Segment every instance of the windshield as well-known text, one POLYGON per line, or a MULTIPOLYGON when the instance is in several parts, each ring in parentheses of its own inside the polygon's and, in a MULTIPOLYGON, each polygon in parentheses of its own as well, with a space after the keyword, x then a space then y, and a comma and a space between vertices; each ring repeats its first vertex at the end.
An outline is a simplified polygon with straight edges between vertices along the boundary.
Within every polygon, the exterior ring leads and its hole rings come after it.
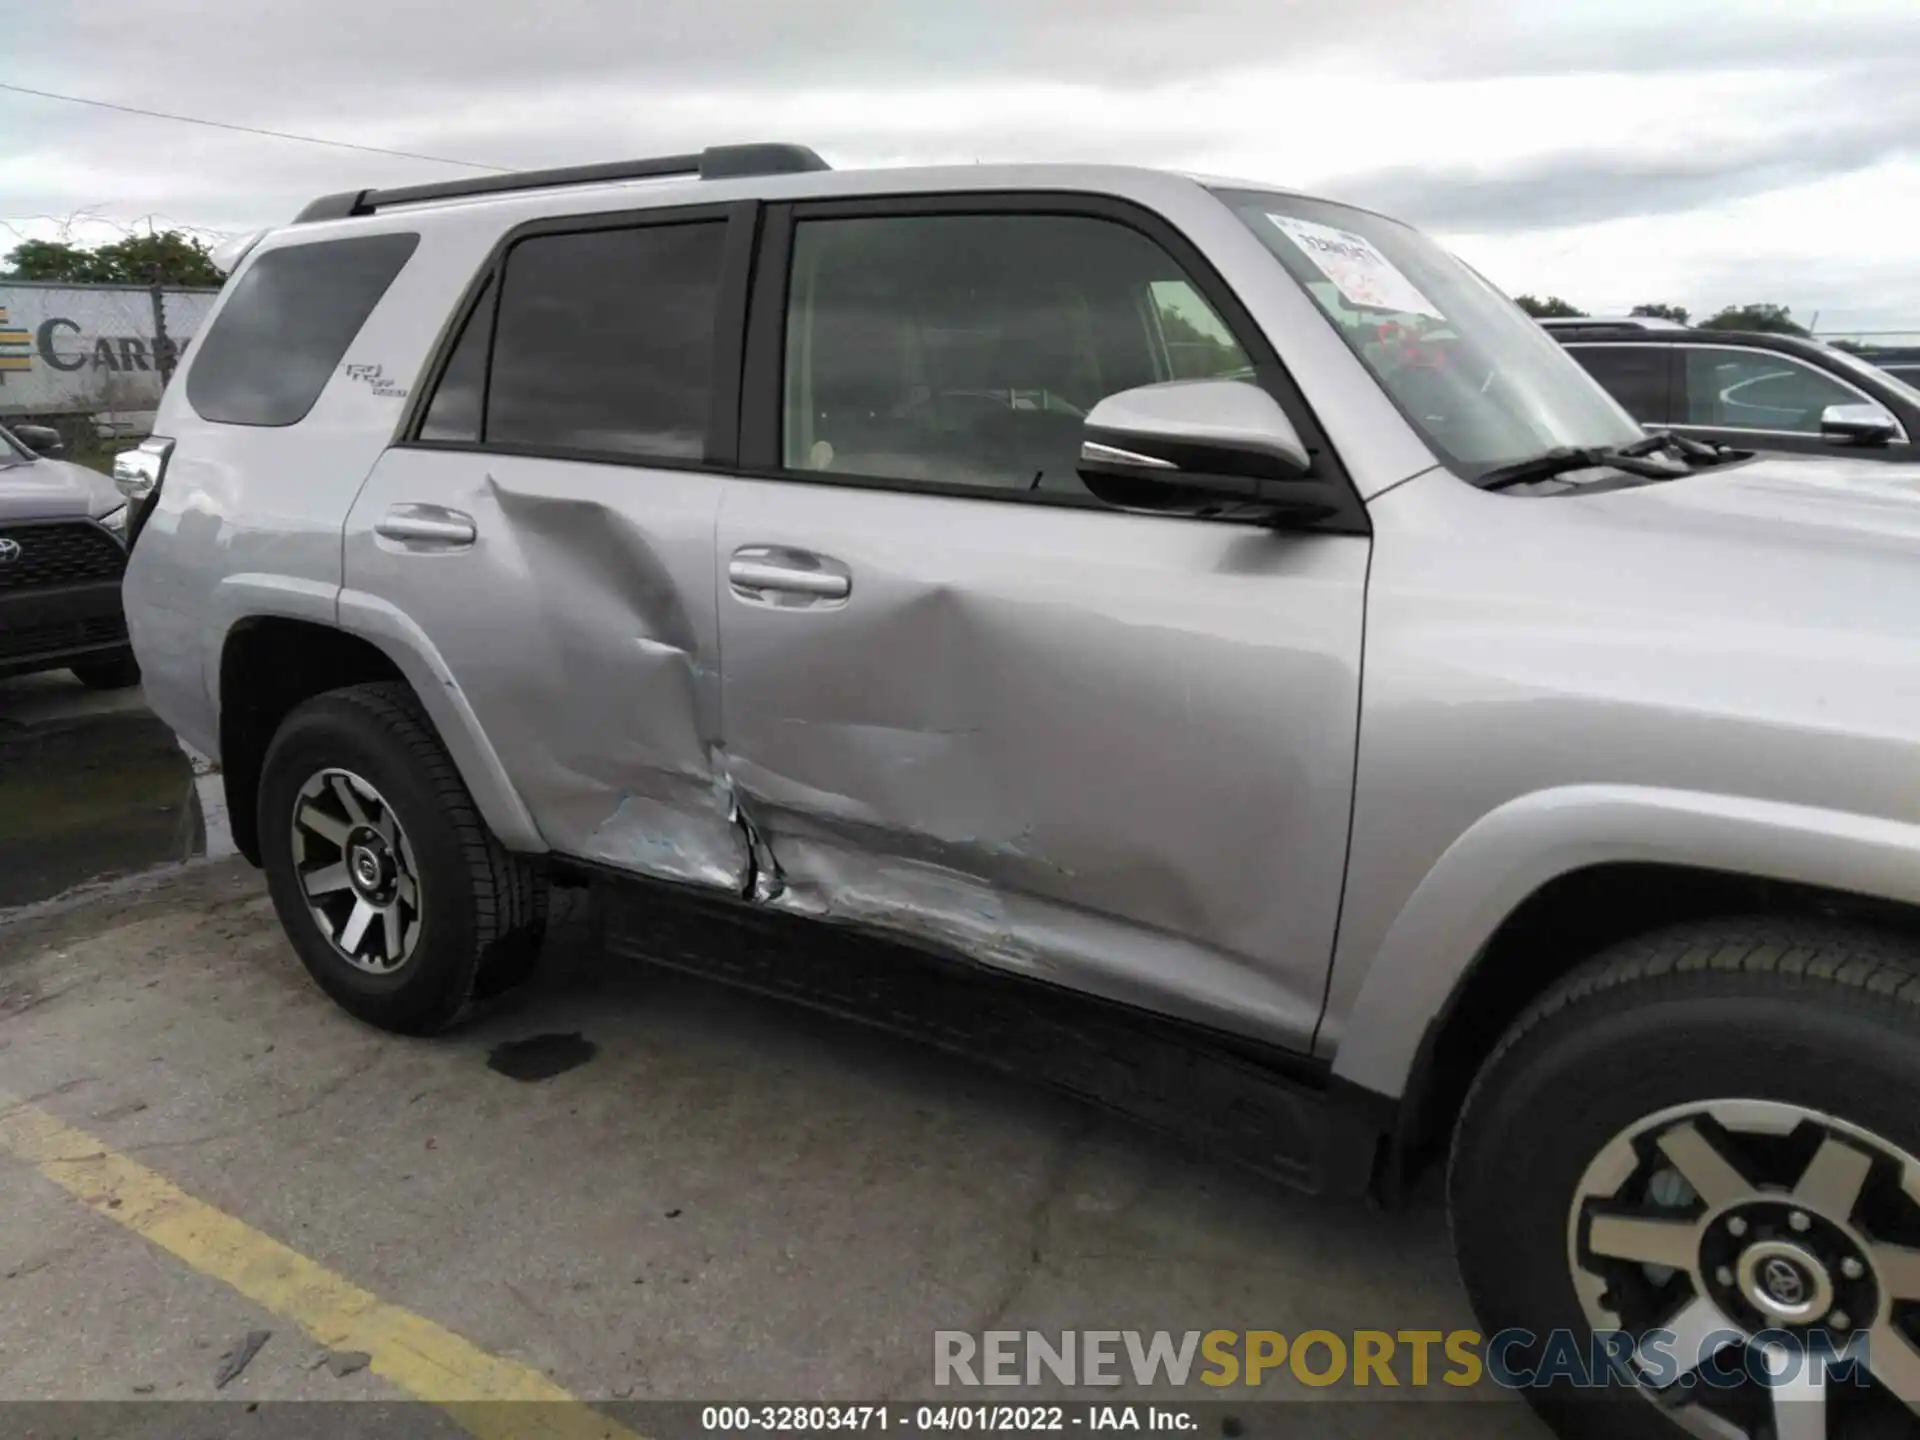
POLYGON ((1345 206, 1279 193, 1223 189, 1217 192, 1305 290, 1409 420, 1456 473, 1470 479, 1554 449, 1609 449, 1642 440, 1642 428, 1547 332, 1472 269, 1409 226, 1345 206))

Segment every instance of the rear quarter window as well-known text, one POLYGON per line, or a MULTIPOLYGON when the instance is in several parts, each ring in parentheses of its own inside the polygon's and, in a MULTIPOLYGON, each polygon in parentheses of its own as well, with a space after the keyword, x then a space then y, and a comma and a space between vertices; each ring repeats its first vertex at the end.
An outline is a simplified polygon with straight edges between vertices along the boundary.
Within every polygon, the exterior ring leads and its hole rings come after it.
POLYGON ((198 348, 187 378, 187 399, 202 419, 218 423, 255 426, 290 426, 305 418, 367 318, 417 247, 419 235, 391 233, 280 247, 259 256, 241 276, 198 348))

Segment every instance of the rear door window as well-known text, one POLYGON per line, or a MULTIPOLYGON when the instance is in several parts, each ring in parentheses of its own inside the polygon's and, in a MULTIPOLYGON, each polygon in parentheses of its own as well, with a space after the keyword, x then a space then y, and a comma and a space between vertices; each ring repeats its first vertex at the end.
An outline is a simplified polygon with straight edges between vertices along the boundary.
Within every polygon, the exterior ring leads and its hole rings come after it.
POLYGON ((1569 353, 1642 424, 1663 424, 1669 419, 1671 362, 1674 351, 1670 347, 1623 344, 1579 344, 1567 346, 1569 353))
POLYGON ((284 246, 260 255, 238 278, 205 337, 198 341, 186 388, 188 402, 203 419, 218 423, 273 427, 295 425, 308 414, 366 320, 418 245, 417 233, 392 233, 284 246))
MULTIPOLYGON (((703 221, 537 235, 514 244, 503 268, 481 439, 485 444, 566 455, 698 461, 703 458, 711 400, 716 321, 726 222, 703 221)), ((465 358, 457 350, 443 386, 464 382, 453 371, 465 358)))

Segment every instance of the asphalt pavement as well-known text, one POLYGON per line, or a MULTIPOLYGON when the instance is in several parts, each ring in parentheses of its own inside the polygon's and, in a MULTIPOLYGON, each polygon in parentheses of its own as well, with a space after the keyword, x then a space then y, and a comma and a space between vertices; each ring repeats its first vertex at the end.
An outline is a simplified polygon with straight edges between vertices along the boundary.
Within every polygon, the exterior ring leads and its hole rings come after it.
POLYGON ((206 836, 190 760, 169 729, 145 708, 139 688, 93 692, 64 671, 0 681, 0 911, 49 898, 88 882, 104 880, 206 853, 206 836))
POLYGON ((317 993, 282 936, 258 875, 238 859, 205 859, 207 824, 189 760, 133 693, 99 696, 61 679, 0 683, 0 1402, 89 1402, 46 1418, 46 1432, 203 1436, 264 1401, 357 1401, 356 1407, 267 1408, 290 1434, 301 1416, 325 1433, 470 1433, 629 1434, 661 1429, 633 1406, 646 1401, 1196 1399, 1239 1405, 1212 1433, 1535 1437, 1545 1433, 1516 1402, 1487 1390, 1420 1390, 1417 1411, 1348 1385, 1304 1386, 1283 1371, 1258 1390, 1143 1389, 953 1393, 932 1384, 936 1330, 1441 1330, 1472 1326, 1431 1192, 1403 1213, 1299 1197, 1018 1082, 835 1020, 602 953, 587 903, 567 903, 534 987, 438 1040, 405 1040, 358 1026, 317 993), (460 1397, 557 1402, 551 1423, 500 1422, 460 1397))

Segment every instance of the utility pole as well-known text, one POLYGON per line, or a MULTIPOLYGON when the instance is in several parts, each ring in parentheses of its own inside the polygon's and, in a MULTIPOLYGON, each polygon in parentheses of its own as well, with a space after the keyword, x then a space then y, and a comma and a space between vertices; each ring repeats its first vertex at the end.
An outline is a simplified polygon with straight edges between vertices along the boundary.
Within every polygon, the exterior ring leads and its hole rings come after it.
POLYGON ((156 277, 150 288, 155 340, 154 353, 164 384, 170 382, 174 366, 174 350, 167 331, 165 309, 165 292, 160 282, 156 277))

